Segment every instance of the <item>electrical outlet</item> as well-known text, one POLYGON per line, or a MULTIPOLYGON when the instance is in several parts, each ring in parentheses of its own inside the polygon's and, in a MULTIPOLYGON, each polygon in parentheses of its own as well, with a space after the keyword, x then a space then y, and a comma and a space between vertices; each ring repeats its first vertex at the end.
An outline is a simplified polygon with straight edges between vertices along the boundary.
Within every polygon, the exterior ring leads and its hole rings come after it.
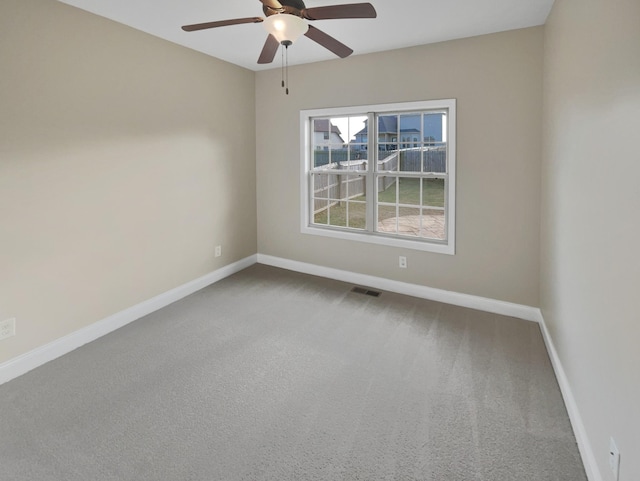
POLYGON ((4 321, 0 322, 0 340, 6 339, 15 335, 15 328, 16 318, 11 318, 4 321))
POLYGON ((611 436, 610 440, 609 459, 609 463, 612 471, 614 475, 614 480, 618 481, 619 477, 620 453, 617 447, 613 438, 611 436))
POLYGON ((407 258, 404 256, 399 256, 399 267, 402 268, 407 268, 407 258))
POLYGON ((215 247, 215 257, 220 257, 222 254, 222 250, 220 245, 219 245, 215 247))

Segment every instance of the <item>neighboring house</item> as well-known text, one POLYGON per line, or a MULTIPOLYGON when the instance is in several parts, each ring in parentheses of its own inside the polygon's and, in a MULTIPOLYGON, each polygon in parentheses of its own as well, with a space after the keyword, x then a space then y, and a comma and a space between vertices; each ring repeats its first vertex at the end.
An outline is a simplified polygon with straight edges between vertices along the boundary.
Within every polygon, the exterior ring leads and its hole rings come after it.
MULTIPOLYGON (((420 138, 420 133, 421 125, 420 116, 416 115, 392 116, 382 116, 378 117, 378 134, 380 144, 385 143, 386 150, 394 150, 415 147, 419 147, 421 142, 442 142, 444 137, 443 132, 444 113, 435 113, 424 116, 424 136, 422 141, 420 138)), ((368 126, 365 120, 365 127, 355 135, 354 148, 366 151, 368 138, 368 126)))
POLYGON ((330 144, 334 150, 338 146, 342 147, 347 143, 343 140, 341 130, 327 119, 317 119, 313 121, 314 127, 314 145, 324 145, 323 149, 327 151, 330 144))

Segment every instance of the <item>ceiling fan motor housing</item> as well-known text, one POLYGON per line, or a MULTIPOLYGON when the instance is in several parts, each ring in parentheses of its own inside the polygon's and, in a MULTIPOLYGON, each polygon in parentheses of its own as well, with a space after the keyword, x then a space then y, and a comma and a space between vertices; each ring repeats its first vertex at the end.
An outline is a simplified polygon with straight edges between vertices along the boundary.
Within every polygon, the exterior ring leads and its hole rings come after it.
POLYGON ((307 8, 302 0, 280 0, 280 2, 283 6, 287 6, 295 8, 301 10, 307 8))
POLYGON ((302 0, 280 0, 280 4, 284 7, 282 11, 274 10, 263 3, 263 11, 266 16, 273 15, 279 13, 285 13, 294 15, 298 16, 302 16, 302 12, 306 7, 302 0))

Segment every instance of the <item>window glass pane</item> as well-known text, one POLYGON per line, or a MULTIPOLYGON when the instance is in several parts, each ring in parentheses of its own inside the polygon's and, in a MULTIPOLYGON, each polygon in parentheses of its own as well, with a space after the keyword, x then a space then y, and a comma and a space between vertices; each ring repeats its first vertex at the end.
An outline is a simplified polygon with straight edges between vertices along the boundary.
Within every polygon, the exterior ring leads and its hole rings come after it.
POLYGON ((339 176, 332 174, 328 175, 319 175, 318 177, 324 179, 318 182, 323 186, 324 193, 321 197, 334 199, 339 197, 339 176))
MULTIPOLYGON (((378 124, 378 151, 379 155, 378 160, 382 161, 390 155, 390 153, 396 151, 398 148, 398 115, 381 115, 377 116, 378 124)), ((386 171, 391 169, 382 169, 386 171)))
POLYGON ((355 144, 350 144, 351 151, 355 153, 352 155, 358 155, 360 159, 368 159, 369 156, 368 151, 368 145, 366 144, 354 143, 355 144))
POLYGON ((422 153, 420 148, 408 148, 400 151, 399 154, 399 167, 400 171, 407 172, 421 172, 421 157, 422 153))
POLYGON ((366 225, 366 202, 348 202, 348 227, 353 228, 361 229, 365 229, 366 225))
POLYGON ((446 240, 446 221, 444 209, 422 209, 422 226, 421 237, 439 240, 446 240))
POLYGON ((422 179, 422 205, 426 207, 435 207, 444 208, 445 196, 445 179, 422 179))
POLYGON ((323 150, 316 148, 313 152, 313 161, 312 168, 326 168, 330 161, 330 154, 328 150, 329 149, 323 150))
POLYGON ((357 150, 350 146, 347 153, 347 157, 343 163, 341 164, 341 168, 351 171, 356 171, 365 172, 367 168, 367 150, 357 150))
POLYGON ((312 204, 313 223, 327 225, 328 204, 329 176, 325 174, 314 174, 312 176, 312 187, 313 189, 312 204))
POLYGON ((421 116, 418 114, 404 114, 400 116, 399 134, 401 138, 400 149, 419 148, 418 140, 421 136, 421 116))
POLYGON ((312 167, 315 169, 329 170, 343 168, 347 168, 341 162, 347 161, 347 150, 342 148, 334 148, 331 146, 326 146, 321 149, 315 149, 313 153, 313 163, 312 167))
POLYGON ((358 175, 352 175, 346 176, 341 176, 342 187, 341 189, 344 193, 344 198, 350 199, 354 199, 362 201, 366 200, 366 177, 358 175))
POLYGON ((331 165, 333 169, 340 170, 348 170, 348 158, 349 152, 347 148, 337 147, 331 151, 331 165))
POLYGON ((321 145, 327 143, 330 139, 329 131, 330 123, 328 119, 313 119, 313 137, 315 145, 321 145))
POLYGON ((314 214, 314 223, 320 225, 326 225, 328 220, 327 214, 328 212, 327 208, 324 209, 320 211, 319 211, 314 214))
POLYGON ((379 147, 378 154, 377 171, 381 172, 385 171, 390 172, 397 172, 399 165, 399 152, 396 150, 392 151, 380 150, 383 149, 380 145, 379 147))
POLYGON ((399 204, 420 206, 420 178, 401 178, 398 179, 398 200, 399 204))
POLYGON ((433 112, 424 114, 423 119, 423 137, 426 145, 431 145, 436 142, 441 142, 445 141, 443 134, 443 124, 446 118, 445 114, 442 112, 433 112))
POLYGON ((335 145, 344 146, 348 143, 347 130, 345 126, 345 122, 347 118, 342 117, 329 118, 330 127, 330 136, 331 144, 335 145))
POLYGON ((313 153, 312 164, 312 168, 338 168, 340 162, 346 160, 347 156, 346 152, 347 146, 342 133, 337 123, 339 119, 317 118, 312 121, 313 132, 312 141, 312 149, 313 153))
POLYGON ((398 226, 398 234, 401 235, 419 237, 421 230, 421 223, 420 208, 399 207, 398 226))
POLYGON ((390 203, 395 204, 397 201, 397 178, 393 176, 380 176, 377 178, 378 200, 379 203, 390 203))
POLYGON ((398 179, 394 176, 379 176, 376 181, 378 192, 378 203, 377 210, 378 214, 377 223, 377 231, 388 233, 397 233, 397 209, 398 179))
POLYGON ((345 173, 341 173, 341 174, 333 176, 333 184, 331 192, 330 190, 330 195, 332 199, 341 200, 348 200, 348 182, 349 178, 345 173))
POLYGON ((322 118, 313 120, 314 134, 313 138, 315 144, 318 145, 328 144, 341 146, 345 144, 345 138, 339 126, 339 119, 327 118, 322 118))
POLYGON ((328 221, 328 207, 329 205, 327 199, 317 198, 313 198, 313 218, 312 222, 316 224, 326 225, 328 221))
POLYGON ((396 234, 397 232, 397 223, 396 206, 378 205, 377 232, 391 233, 396 234))
POLYGON ((322 198, 326 199, 328 196, 328 175, 313 173, 313 198, 322 198))
POLYGON ((329 207, 329 225, 341 227, 347 227, 347 202, 336 202, 329 207))
POLYGON ((367 152, 366 150, 361 150, 350 146, 349 153, 349 166, 350 170, 366 170, 367 152))
POLYGON ((367 115, 355 115, 353 116, 345 117, 335 121, 336 125, 341 129, 343 139, 349 143, 367 144, 368 140, 368 136, 367 115))
POLYGON ((377 115, 378 121, 378 142, 382 144, 383 143, 391 143, 393 138, 397 139, 398 133, 398 115, 377 115))
POLYGON ((430 145, 426 145, 423 150, 423 172, 442 173, 447 173, 447 149, 445 143, 437 142, 430 145))

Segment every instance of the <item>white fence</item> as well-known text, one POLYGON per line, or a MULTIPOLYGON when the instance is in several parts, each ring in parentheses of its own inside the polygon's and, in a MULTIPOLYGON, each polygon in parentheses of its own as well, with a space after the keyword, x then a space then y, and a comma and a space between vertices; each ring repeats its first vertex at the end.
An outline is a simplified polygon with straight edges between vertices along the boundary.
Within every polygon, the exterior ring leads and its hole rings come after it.
MULTIPOLYGON (((352 199, 366 194, 366 178, 363 174, 367 168, 367 160, 357 160, 333 163, 318 171, 319 175, 313 175, 314 207, 314 214, 327 209, 329 205, 336 205, 341 200, 352 199)), ((397 171, 399 152, 395 152, 383 160, 378 162, 378 170, 385 171, 397 171)), ((395 177, 380 177, 378 181, 378 192, 384 191, 396 181, 395 177)))

